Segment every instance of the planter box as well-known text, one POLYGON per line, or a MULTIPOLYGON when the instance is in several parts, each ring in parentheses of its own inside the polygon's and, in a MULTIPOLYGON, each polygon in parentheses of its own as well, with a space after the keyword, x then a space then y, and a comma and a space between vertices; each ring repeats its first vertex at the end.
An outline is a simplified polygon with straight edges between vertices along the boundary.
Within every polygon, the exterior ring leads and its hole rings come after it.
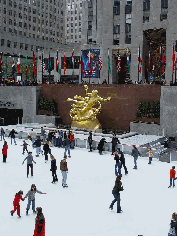
POLYGON ((160 122, 160 118, 150 118, 142 117, 140 118, 138 117, 134 120, 136 120, 136 122, 151 123, 159 124, 160 122))
POLYGON ((53 111, 42 110, 38 110, 37 113, 37 114, 42 115, 47 115, 52 116, 53 115, 53 111))

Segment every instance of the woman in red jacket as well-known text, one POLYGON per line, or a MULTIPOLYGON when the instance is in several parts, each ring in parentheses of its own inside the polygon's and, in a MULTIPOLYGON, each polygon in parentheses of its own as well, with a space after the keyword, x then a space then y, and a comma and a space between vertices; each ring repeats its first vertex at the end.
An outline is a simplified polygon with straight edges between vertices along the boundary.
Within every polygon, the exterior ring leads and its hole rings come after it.
POLYGON ((36 209, 37 215, 35 219, 35 224, 34 235, 32 236, 45 236, 45 220, 44 216, 42 212, 42 208, 41 207, 37 207, 36 209))
POLYGON ((74 139, 74 135, 72 131, 70 135, 71 149, 74 149, 74 144, 75 140, 74 139))
POLYGON ((20 190, 18 193, 16 193, 13 203, 14 207, 14 210, 11 211, 11 215, 12 217, 14 213, 17 209, 17 214, 20 218, 21 217, 20 214, 20 203, 19 205, 20 200, 24 201, 23 197, 22 199, 23 191, 20 190))
POLYGON ((6 141, 4 141, 3 149, 2 150, 3 158, 3 162, 6 163, 7 156, 7 152, 8 146, 6 141))

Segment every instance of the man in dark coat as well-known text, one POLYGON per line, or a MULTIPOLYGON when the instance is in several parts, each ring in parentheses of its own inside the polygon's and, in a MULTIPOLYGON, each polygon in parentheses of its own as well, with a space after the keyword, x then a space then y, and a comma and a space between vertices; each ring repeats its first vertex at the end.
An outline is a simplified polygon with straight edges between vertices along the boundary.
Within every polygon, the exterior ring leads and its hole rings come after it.
POLYGON ((33 144, 34 145, 36 146, 36 153, 37 153, 36 157, 39 157, 39 153, 40 151, 43 156, 43 153, 41 149, 41 141, 39 136, 37 136, 37 138, 33 144))
POLYGON ((105 138, 102 138, 99 143, 98 146, 99 154, 102 155, 103 155, 102 152, 103 151, 104 143, 107 143, 105 138))
POLYGON ((56 172, 57 168, 56 164, 56 160, 52 154, 50 155, 51 161, 51 167, 50 171, 52 171, 53 180, 52 183, 56 183, 54 182, 58 181, 57 175, 56 172))
POLYGON ((115 185, 113 188, 112 193, 114 197, 114 199, 110 205, 109 207, 112 211, 114 203, 117 201, 117 213, 121 213, 122 212, 120 204, 120 191, 123 191, 124 190, 122 184, 121 180, 121 176, 119 176, 116 178, 115 185))
POLYGON ((89 152, 92 152, 92 131, 89 132, 88 141, 90 148, 89 152))
POLYGON ((12 138, 14 141, 15 145, 17 145, 15 139, 15 134, 18 134, 13 128, 9 134, 9 137, 11 137, 11 146, 12 144, 12 138))
POLYGON ((44 146, 43 147, 45 158, 45 164, 48 160, 48 153, 50 153, 50 150, 48 142, 45 142, 44 146))
POLYGON ((114 155, 115 150, 117 143, 120 143, 118 139, 115 135, 114 133, 112 140, 112 154, 110 155, 114 155))
POLYGON ((122 169, 122 164, 125 170, 125 175, 129 174, 128 173, 127 168, 125 165, 125 158, 123 153, 120 149, 119 147, 117 150, 117 151, 119 158, 121 162, 121 167, 122 169))
POLYGON ((65 149, 64 156, 65 156, 67 151, 68 151, 69 159, 71 157, 70 154, 70 140, 67 136, 64 141, 64 145, 65 149))

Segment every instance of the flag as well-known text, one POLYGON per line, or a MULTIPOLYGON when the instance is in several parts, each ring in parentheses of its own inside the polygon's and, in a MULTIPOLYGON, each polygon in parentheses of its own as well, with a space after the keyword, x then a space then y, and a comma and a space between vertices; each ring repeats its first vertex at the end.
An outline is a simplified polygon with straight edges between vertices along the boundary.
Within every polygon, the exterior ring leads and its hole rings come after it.
POLYGON ((130 64, 129 60, 128 47, 127 50, 127 62, 128 72, 130 72, 130 64))
POLYGON ((28 63, 27 54, 26 57, 26 76, 28 73, 28 63))
POLYGON ((0 74, 2 71, 2 66, 3 62, 2 59, 2 55, 0 53, 0 74))
POLYGON ((12 74, 14 74, 16 70, 15 67, 14 59, 13 57, 12 68, 12 74))
POLYGON ((49 53, 48 64, 48 73, 51 74, 52 69, 51 58, 49 53))
POLYGON ((91 68, 92 61, 91 54, 89 50, 88 59, 89 57, 88 62, 88 66, 90 70, 90 75, 92 75, 92 66, 91 68))
POLYGON ((56 63, 56 72, 60 73, 60 70, 58 56, 58 52, 57 50, 56 63))
POLYGON ((174 73, 176 66, 175 55, 174 46, 173 44, 172 53, 172 72, 174 73))
POLYGON ((74 74, 74 49, 72 53, 72 58, 73 70, 73 76, 74 74))
POLYGON ((109 50, 108 48, 108 72, 111 73, 110 63, 109 50))
POLYGON ((41 60, 41 66, 44 72, 45 68, 45 64, 44 61, 42 62, 41 60))
POLYGON ((20 73, 20 53, 19 56, 17 63, 17 73, 20 73))
POLYGON ((100 55, 99 57, 99 68, 100 72, 102 68, 102 61, 100 55))
POLYGON ((138 52, 138 67, 139 73, 141 73, 142 67, 142 60, 140 54, 140 47, 139 45, 138 52))
POLYGON ((82 49, 81 51, 81 60, 80 58, 81 69, 82 75, 84 71, 84 63, 82 57, 82 49))
MULTIPOLYGON (((118 60, 117 69, 120 74, 121 71, 121 58, 119 54, 118 55, 118 60)), ((118 53, 119 53, 119 52, 118 51, 118 53)))
POLYGON ((33 70, 34 74, 37 74, 36 62, 35 58, 35 54, 33 54, 33 70))
POLYGON ((65 76, 66 69, 66 65, 65 54, 64 52, 63 65, 64 70, 64 74, 65 76))
POLYGON ((7 77, 7 58, 6 56, 5 63, 5 74, 7 77))
POLYGON ((165 58, 163 52, 162 53, 162 48, 160 45, 160 50, 161 64, 161 73, 165 72, 164 71, 165 58))

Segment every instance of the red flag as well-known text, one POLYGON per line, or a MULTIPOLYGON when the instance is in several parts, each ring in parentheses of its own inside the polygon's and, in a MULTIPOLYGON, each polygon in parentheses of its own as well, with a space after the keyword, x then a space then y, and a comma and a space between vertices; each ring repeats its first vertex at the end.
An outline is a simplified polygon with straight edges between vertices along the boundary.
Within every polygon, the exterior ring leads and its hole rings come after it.
POLYGON ((65 53, 64 53, 63 66, 64 70, 64 74, 65 76, 66 66, 65 53))
POLYGON ((165 72, 164 71, 165 58, 163 52, 162 51, 162 47, 160 46, 161 62, 161 73, 165 72))
POLYGON ((20 54, 17 62, 17 73, 20 73, 20 54))
POLYGON ((142 69, 142 60, 140 54, 140 47, 139 45, 138 52, 138 59, 139 69, 139 73, 141 73, 142 69))
POLYGON ((92 60, 90 51, 89 50, 89 54, 88 58, 89 56, 88 66, 90 69, 90 75, 92 75, 92 67, 91 66, 92 60))
POLYGON ((84 63, 82 57, 82 49, 81 52, 81 60, 80 60, 82 75, 84 71, 84 63))
POLYGON ((174 46, 173 44, 172 53, 172 72, 176 71, 175 70, 175 55, 174 46))
POLYGON ((35 58, 35 54, 34 53, 33 60, 33 71, 36 75, 37 73, 37 71, 35 58))
POLYGON ((118 66, 117 64, 118 68, 118 71, 120 74, 121 70, 121 58, 119 54, 118 59, 118 66))
POLYGON ((99 57, 99 68, 100 72, 102 68, 102 61, 100 55, 99 57))

